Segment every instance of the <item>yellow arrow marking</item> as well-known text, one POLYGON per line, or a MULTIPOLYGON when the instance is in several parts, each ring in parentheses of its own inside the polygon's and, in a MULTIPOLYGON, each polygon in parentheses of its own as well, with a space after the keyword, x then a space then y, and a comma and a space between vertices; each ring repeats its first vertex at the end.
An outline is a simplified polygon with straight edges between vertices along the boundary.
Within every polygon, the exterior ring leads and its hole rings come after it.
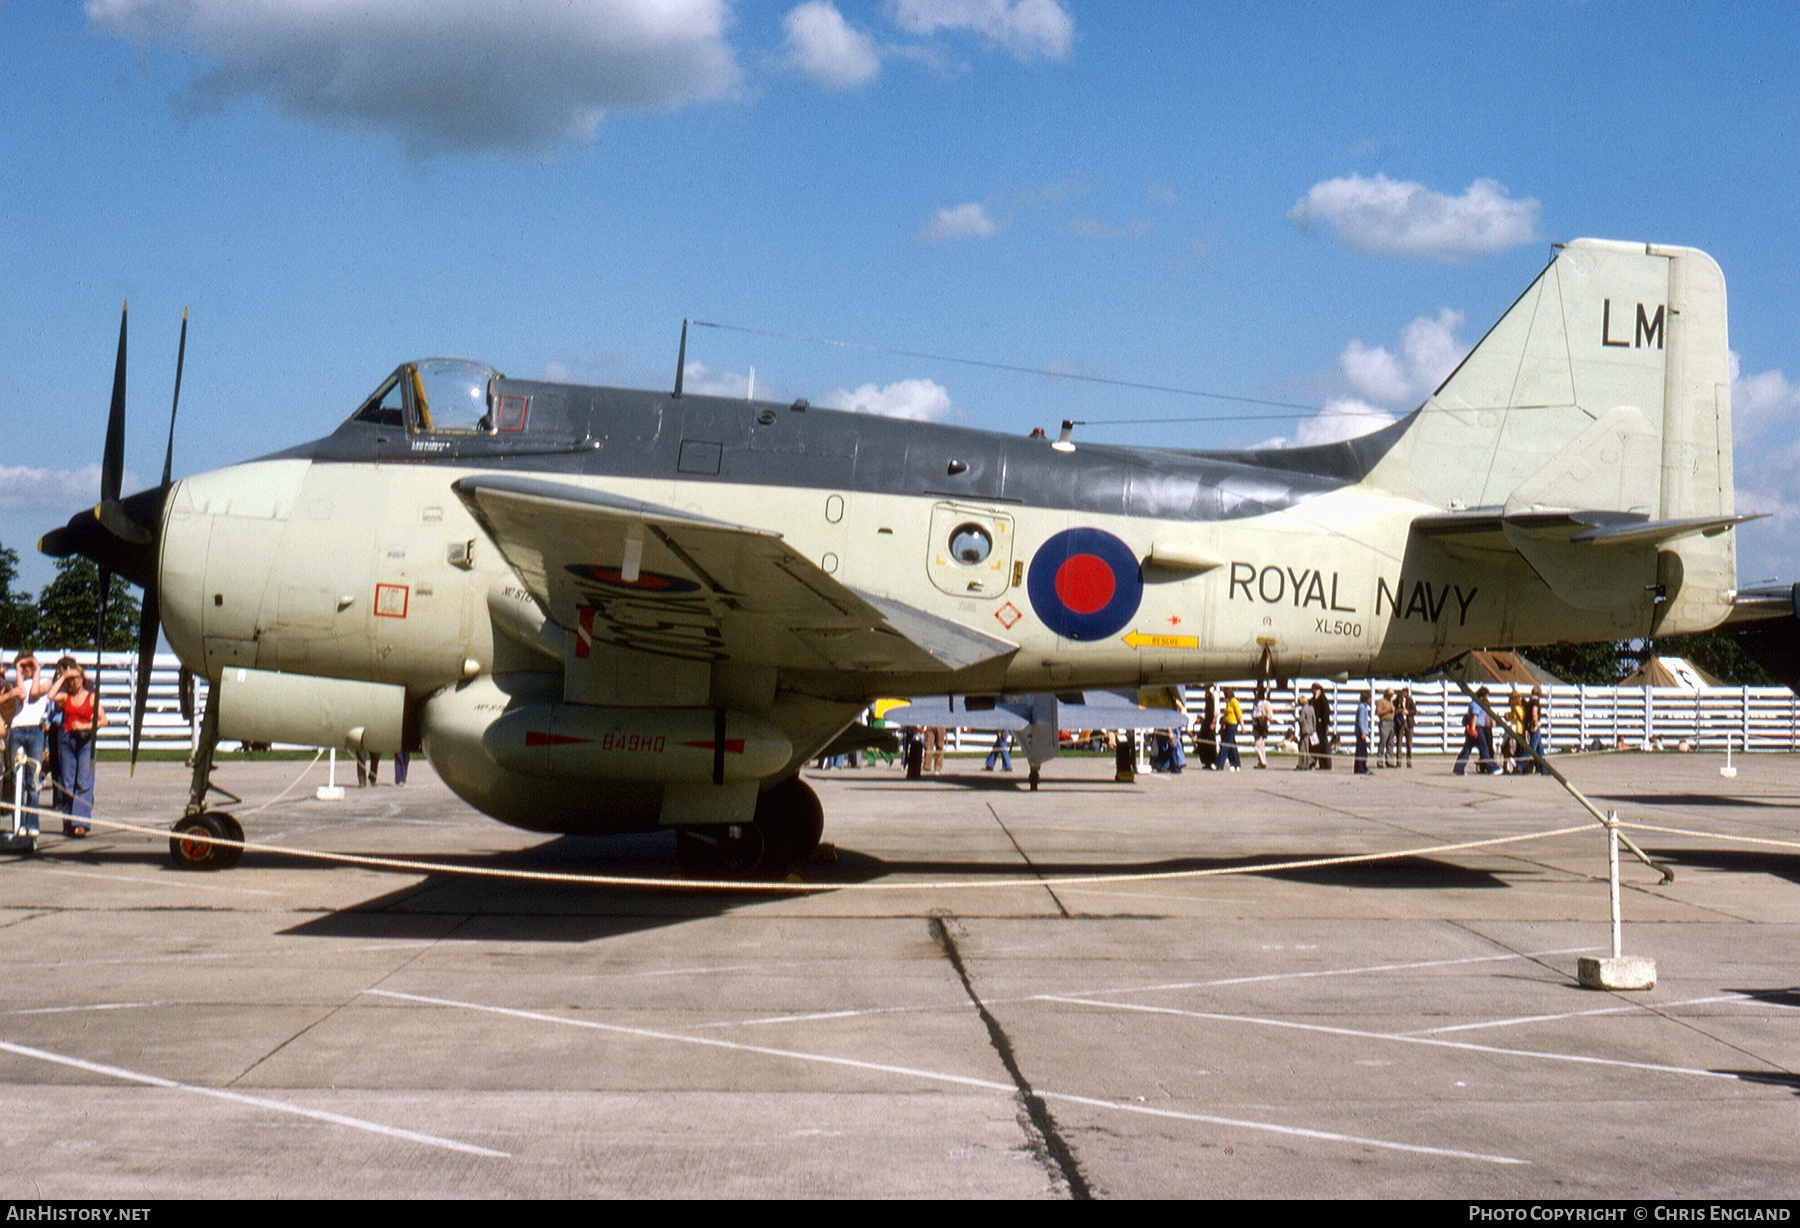
POLYGON ((1198 648, 1198 637, 1155 634, 1145 634, 1134 630, 1121 637, 1126 644, 1134 648, 1152 647, 1159 648, 1198 648))

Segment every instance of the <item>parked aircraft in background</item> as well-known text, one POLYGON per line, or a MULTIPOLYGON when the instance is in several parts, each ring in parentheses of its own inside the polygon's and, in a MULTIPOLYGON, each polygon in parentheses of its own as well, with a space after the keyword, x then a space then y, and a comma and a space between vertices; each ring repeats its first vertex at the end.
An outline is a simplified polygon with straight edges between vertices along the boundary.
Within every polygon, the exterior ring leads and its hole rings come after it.
POLYGON ((326 438, 121 498, 124 328, 100 507, 46 535, 47 554, 83 554, 145 588, 146 643, 161 629, 184 663, 213 681, 191 801, 170 842, 178 864, 212 868, 235 861, 236 820, 205 808, 212 747, 221 736, 382 752, 421 748, 456 794, 498 820, 536 831, 590 833, 675 827, 687 858, 732 873, 781 873, 818 843, 822 810, 797 771, 879 695, 1031 694, 1247 677, 1420 672, 1476 646, 1613 639, 1711 629, 1733 611, 1736 573, 1725 286, 1717 264, 1695 249, 1584 240, 1565 246, 1441 387, 1411 415, 1370 435, 1324 446, 1240 452, 1076 445, 782 404, 543 382, 510 379, 478 362, 437 358, 402 364, 326 438))

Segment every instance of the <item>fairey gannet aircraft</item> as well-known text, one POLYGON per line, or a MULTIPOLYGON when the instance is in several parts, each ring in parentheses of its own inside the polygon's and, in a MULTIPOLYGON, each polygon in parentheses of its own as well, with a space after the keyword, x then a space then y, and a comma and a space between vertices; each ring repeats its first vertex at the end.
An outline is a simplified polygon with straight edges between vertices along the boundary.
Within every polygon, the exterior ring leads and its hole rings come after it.
POLYGON ((1224 452, 1081 446, 782 404, 553 383, 509 379, 479 362, 433 359, 402 364, 327 438, 121 498, 124 327, 101 504, 43 539, 49 555, 83 554, 145 588, 144 644, 162 627, 179 658, 212 683, 190 805, 170 844, 179 865, 230 865, 242 827, 206 806, 212 746, 222 737, 388 752, 419 748, 462 799, 498 820, 535 831, 581 833, 677 828, 686 857, 737 873, 782 871, 818 843, 822 809, 796 771, 877 696, 1063 692, 1269 675, 1411 673, 1483 645, 1614 639, 1709 629, 1733 611, 1736 575, 1726 305, 1720 268, 1696 249, 1585 240, 1566 245, 1441 387, 1410 416, 1372 434, 1328 446, 1224 452))

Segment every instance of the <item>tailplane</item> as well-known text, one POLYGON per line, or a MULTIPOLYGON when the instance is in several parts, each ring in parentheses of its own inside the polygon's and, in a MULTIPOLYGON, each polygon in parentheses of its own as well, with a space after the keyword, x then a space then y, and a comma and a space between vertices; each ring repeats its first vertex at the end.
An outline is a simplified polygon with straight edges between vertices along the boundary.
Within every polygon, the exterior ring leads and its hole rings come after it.
POLYGON ((1625 611, 1653 594, 1657 634, 1711 628, 1728 612, 1735 582, 1734 513, 1725 286, 1718 264, 1700 250, 1582 239, 1566 246, 1413 417, 1404 435, 1367 477, 1368 484, 1442 509, 1414 523, 1426 536, 1518 552, 1558 597, 1580 609, 1625 611))

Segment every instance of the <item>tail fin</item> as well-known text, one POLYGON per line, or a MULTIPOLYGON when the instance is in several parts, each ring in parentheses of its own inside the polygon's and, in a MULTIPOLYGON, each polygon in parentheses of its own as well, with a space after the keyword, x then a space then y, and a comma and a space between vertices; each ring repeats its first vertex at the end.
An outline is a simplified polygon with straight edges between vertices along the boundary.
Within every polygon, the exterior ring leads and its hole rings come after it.
POLYGON ((1653 617, 1657 633, 1704 629, 1724 618, 1735 583, 1734 517, 1725 286, 1718 264, 1700 250, 1581 239, 1566 246, 1415 415, 1404 437, 1368 476, 1368 484, 1444 509, 1427 532, 1455 535, 1454 522, 1473 514, 1485 520, 1491 537, 1497 513, 1506 537, 1560 597, 1585 609, 1609 608, 1640 599, 1644 584, 1625 579, 1643 568, 1610 565, 1621 552, 1655 551, 1655 578, 1661 597, 1653 617))

